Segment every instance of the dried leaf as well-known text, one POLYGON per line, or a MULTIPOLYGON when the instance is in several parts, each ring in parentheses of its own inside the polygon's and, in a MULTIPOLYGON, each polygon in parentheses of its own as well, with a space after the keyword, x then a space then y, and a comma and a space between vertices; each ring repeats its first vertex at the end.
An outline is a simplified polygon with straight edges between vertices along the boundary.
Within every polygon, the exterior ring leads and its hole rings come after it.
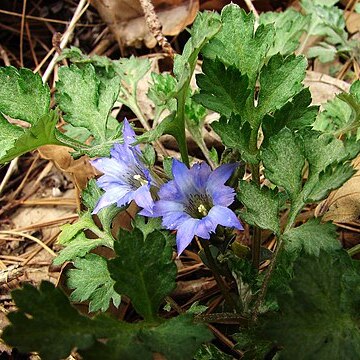
POLYGON ((315 214, 318 216, 324 215, 322 220, 326 221, 345 222, 359 220, 360 216, 360 155, 353 162, 354 167, 357 171, 354 176, 347 181, 342 187, 332 192, 328 198, 317 206, 315 214))
POLYGON ((307 71, 306 77, 304 82, 305 86, 309 87, 312 97, 312 105, 320 105, 335 97, 336 94, 343 92, 349 92, 350 85, 344 81, 334 78, 325 74, 312 71, 307 71))
POLYGON ((70 175, 75 185, 80 191, 85 188, 89 180, 99 174, 94 168, 90 165, 88 156, 83 156, 75 161, 70 154, 70 148, 64 146, 50 145, 46 145, 39 148, 38 150, 41 156, 46 159, 52 160, 59 169, 64 172, 70 175))
MULTIPOLYGON (((148 27, 145 21, 142 8, 138 0, 93 0, 92 3, 98 11, 100 15, 109 26, 121 46, 134 46, 141 45, 142 41, 150 48, 154 47, 157 42, 153 35, 149 31, 148 27)), ((194 21, 196 14, 199 9, 199 0, 152 0, 158 17, 162 26, 162 31, 164 35, 169 35, 173 36, 178 34, 188 25, 194 21)))

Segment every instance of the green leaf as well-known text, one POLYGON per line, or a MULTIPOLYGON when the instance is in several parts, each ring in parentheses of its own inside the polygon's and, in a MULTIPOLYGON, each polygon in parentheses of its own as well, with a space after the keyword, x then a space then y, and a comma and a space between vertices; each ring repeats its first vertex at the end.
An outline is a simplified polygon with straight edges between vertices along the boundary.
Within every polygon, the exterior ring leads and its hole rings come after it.
POLYGON ((136 228, 140 230, 143 234, 144 239, 146 239, 149 234, 156 230, 160 230, 163 226, 161 224, 162 220, 160 217, 156 218, 147 218, 147 221, 144 216, 136 215, 135 219, 132 222, 133 229, 134 228, 136 228))
POLYGON ((346 252, 329 253, 321 252, 319 257, 311 256, 302 256, 295 266, 295 275, 291 285, 292 292, 279 297, 280 314, 264 325, 266 334, 284 348, 281 352, 281 359, 317 359, 321 360, 330 359, 345 359, 354 360, 360 357, 360 331, 358 323, 358 306, 360 298, 360 290, 359 285, 360 277, 359 266, 353 262, 346 252))
POLYGON ((155 118, 159 117, 163 110, 168 109, 172 111, 176 111, 176 101, 175 99, 177 86, 177 82, 175 78, 169 74, 165 73, 163 74, 151 73, 152 82, 147 93, 149 99, 153 102, 156 107, 156 113, 155 118))
POLYGON ((327 43, 322 42, 318 44, 320 45, 314 46, 309 49, 307 54, 308 58, 318 58, 318 60, 322 63, 326 63, 331 62, 335 60, 337 54, 337 50, 335 46, 327 44, 327 43))
POLYGON ((139 106, 137 96, 137 89, 139 81, 150 71, 151 64, 149 59, 143 59, 132 56, 129 58, 122 58, 119 60, 114 62, 115 69, 120 78, 121 82, 121 86, 119 94, 119 101, 129 107, 137 115, 139 111, 139 106))
POLYGON ((5 124, 6 119, 0 118, 0 132, 3 132, 4 136, 8 136, 4 144, 4 150, 1 151, 0 163, 5 163, 27 152, 34 150, 43 145, 49 144, 62 145, 62 144, 57 138, 57 134, 58 132, 55 127, 58 120, 58 114, 54 111, 49 111, 49 112, 37 120, 30 128, 22 129, 14 125, 5 124))
MULTIPOLYGON (((102 230, 95 224, 95 223, 89 210, 81 213, 78 220, 73 224, 66 224, 61 227, 61 232, 58 238, 58 243, 65 246, 60 252, 53 262, 55 265, 59 265, 66 261, 74 260, 78 257, 83 257, 91 250, 100 246, 105 246, 112 249, 114 240, 111 233, 110 225, 102 230), (89 230, 99 238, 96 239, 88 239, 83 231, 89 230)), ((95 189, 98 189, 95 184, 90 181, 87 189, 93 188, 94 194, 87 194, 85 189, 83 193, 83 201, 86 206, 91 206, 95 203, 94 198, 96 195, 95 189)), ((104 209, 105 215, 111 216, 111 210, 104 209)), ((111 222, 112 217, 110 220, 106 220, 111 222)))
POLYGON ((11 66, 0 68, 0 112, 13 118, 22 120, 34 124, 40 118, 44 116, 49 112, 50 106, 50 90, 47 84, 43 84, 39 74, 34 74, 31 70, 24 68, 19 70, 11 66))
POLYGON ((337 164, 337 163, 328 166, 324 171, 319 174, 318 182, 316 182, 310 192, 305 199, 307 203, 308 202, 315 202, 320 201, 326 198, 331 190, 337 189, 353 176, 356 172, 354 168, 348 163, 343 163, 337 164))
POLYGON ((223 352, 214 345, 212 344, 203 344, 196 353, 194 357, 194 360, 232 360, 235 359, 231 356, 223 352))
POLYGON ((247 209, 240 213, 241 218, 246 222, 264 229, 268 229, 272 231, 276 234, 279 234, 280 230, 279 215, 279 201, 274 192, 264 186, 260 189, 256 184, 244 181, 240 181, 239 186, 239 190, 237 197, 244 205, 247 209))
POLYGON ((250 91, 248 89, 248 79, 246 75, 241 75, 240 71, 233 66, 225 67, 218 59, 214 60, 205 59, 202 66, 202 72, 204 73, 196 76, 197 83, 201 90, 201 93, 193 96, 194 100, 200 103, 204 106, 223 115, 228 119, 232 113, 238 114, 242 114, 244 109, 245 103, 250 95, 250 91))
POLYGON ((114 66, 112 60, 104 56, 95 55, 89 56, 85 54, 78 48, 74 46, 70 46, 70 48, 65 48, 57 59, 59 63, 62 59, 69 59, 73 63, 80 64, 91 63, 95 68, 99 69, 104 68, 107 72, 114 66))
POLYGON ((285 250, 289 252, 300 252, 301 250, 310 255, 319 256, 321 250, 330 252, 342 248, 338 239, 337 240, 336 226, 331 223, 320 224, 320 219, 310 219, 309 221, 284 233, 285 250))
POLYGON ((303 188, 303 198, 306 199, 310 196, 312 189, 317 185, 317 192, 319 192, 319 184, 318 184, 320 173, 324 172, 328 166, 332 164, 341 163, 349 157, 342 141, 337 139, 332 136, 327 134, 323 134, 313 131, 303 131, 301 135, 304 147, 304 154, 309 163, 309 174, 308 179, 303 188))
POLYGON ((250 124, 248 122, 242 123, 240 116, 232 114, 229 120, 222 116, 218 122, 212 122, 211 126, 214 130, 221 138, 224 145, 230 148, 237 150, 241 154, 241 158, 247 162, 252 163, 257 163, 259 160, 258 154, 253 154, 249 151, 248 146, 251 130, 250 124))
POLYGON ((37 351, 43 360, 55 360, 69 356, 72 351, 76 350, 85 359, 130 359, 152 360, 155 353, 161 353, 169 359, 186 360, 192 358, 200 344, 212 338, 210 331, 202 324, 194 324, 191 315, 187 314, 168 320, 164 320, 159 324, 141 322, 129 324, 104 315, 96 316, 92 320, 81 315, 72 307, 64 294, 52 284, 47 282, 42 282, 39 290, 26 284, 23 289, 14 291, 13 296, 18 310, 8 315, 11 324, 4 329, 3 338, 9 345, 15 347, 24 353, 37 351))
MULTIPOLYGON (((83 203, 88 209, 88 211, 92 212, 96 206, 100 198, 105 192, 98 187, 95 179, 91 179, 88 183, 86 188, 82 191, 82 199, 83 203)), ((125 207, 117 207, 115 203, 101 210, 97 213, 97 217, 98 217, 102 225, 104 230, 111 236, 111 230, 112 222, 114 218, 119 212, 123 211, 125 207)))
POLYGON ((262 129, 264 134, 264 140, 261 146, 267 146, 269 138, 281 131, 285 126, 291 130, 297 130, 312 126, 318 113, 318 106, 310 106, 312 100, 309 88, 305 88, 296 95, 295 95, 293 99, 278 110, 271 114, 267 114, 264 118, 262 125, 262 129))
POLYGON ((94 222, 90 213, 88 212, 83 212, 75 223, 71 224, 67 224, 63 225, 60 227, 61 231, 60 235, 58 237, 57 242, 62 245, 65 245, 74 239, 75 236, 82 231, 86 229, 90 229, 96 226, 94 222))
POLYGON ((120 80, 118 76, 110 78, 98 77, 92 64, 86 64, 80 67, 73 64, 69 67, 60 67, 59 72, 59 79, 57 86, 56 100, 61 110, 65 113, 64 118, 67 122, 76 127, 86 128, 94 137, 97 142, 100 143, 107 140, 107 124, 109 115, 116 100, 120 89, 120 80))
POLYGON ((106 259, 95 254, 89 254, 82 258, 75 259, 74 264, 75 269, 68 270, 67 275, 68 278, 67 285, 70 289, 74 289, 70 296, 70 300, 83 302, 84 301, 89 300, 89 312, 94 312, 100 310, 104 312, 110 307, 111 300, 116 308, 119 306, 121 299, 120 295, 114 291, 114 286, 115 282, 111 278, 107 267, 107 263, 106 259))
POLYGON ((222 25, 221 29, 217 34, 202 51, 204 57, 214 60, 217 58, 226 65, 233 65, 239 69, 241 73, 247 75, 249 79, 250 88, 255 87, 256 79, 265 59, 267 53, 273 41, 274 35, 274 29, 272 25, 261 25, 254 31, 255 19, 253 13, 246 14, 246 12, 237 5, 231 4, 224 7, 221 13, 221 19, 222 25))
POLYGON ((267 114, 279 109, 282 107, 303 89, 302 81, 304 80, 307 66, 307 61, 305 57, 292 55, 285 57, 278 55, 274 55, 269 61, 262 70, 260 76, 260 88, 258 102, 258 106, 256 107, 257 115, 257 119, 261 118, 267 114))
POLYGON ((83 349, 89 347, 94 341, 94 337, 90 330, 91 324, 91 320, 78 314, 77 310, 71 307, 66 296, 49 282, 42 282, 39 290, 27 284, 21 289, 12 291, 12 296, 17 306, 18 310, 7 315, 12 324, 4 329, 2 337, 8 345, 18 348, 19 351, 24 353, 36 351, 43 359, 52 360, 56 360, 67 357, 75 347, 78 349, 83 349))
POLYGON ((109 247, 110 247, 108 241, 100 238, 96 239, 91 239, 87 238, 83 232, 78 233, 70 242, 68 242, 65 248, 61 250, 57 257, 53 261, 53 265, 60 265, 67 261, 72 261, 79 257, 83 257, 87 254, 92 250, 98 247, 103 245, 109 247))
POLYGON ((117 292, 129 296, 136 311, 146 320, 152 321, 156 319, 158 310, 165 297, 175 288, 175 280, 177 271, 176 266, 172 260, 172 251, 171 247, 167 245, 164 237, 160 232, 155 231, 148 235, 145 241, 143 235, 140 230, 135 229, 131 232, 121 231, 119 235, 119 239, 115 244, 115 250, 119 257, 109 261, 108 265, 111 276, 116 282, 114 287, 117 292))
POLYGON ((302 186, 302 170, 305 164, 305 159, 302 154, 302 150, 295 138, 294 133, 285 127, 276 135, 270 138, 269 146, 264 149, 261 156, 265 170, 265 175, 272 183, 284 188, 291 199, 294 200, 301 190, 302 186))
POLYGON ((106 360, 121 359, 138 360, 153 360, 154 352, 162 354, 166 359, 183 360, 191 359, 201 343, 211 340, 212 336, 208 329, 203 324, 193 324, 191 315, 185 314, 166 321, 156 327, 146 323, 134 324, 129 324, 124 329, 124 324, 113 329, 111 338, 106 343, 102 342, 98 342, 88 350, 79 352, 86 359, 91 360, 95 360, 100 358, 106 360))
POLYGON ((13 125, 8 122, 0 113, 0 140, 2 147, 1 145, 0 154, 0 159, 2 159, 6 154, 13 146, 16 140, 21 137, 24 133, 24 129, 18 126, 13 125))
POLYGON ((301 5, 304 11, 311 16, 310 26, 308 30, 310 35, 314 35, 323 36, 328 43, 334 44, 341 43, 345 40, 347 40, 347 35, 345 29, 345 23, 344 14, 342 10, 335 6, 332 6, 335 0, 328 1, 326 0, 321 1, 317 0, 316 1, 310 0, 302 0, 301 5))
POLYGON ((307 63, 306 59, 301 56, 296 57, 291 55, 286 57, 279 55, 274 55, 261 70, 259 81, 260 81, 260 89, 258 97, 257 106, 255 106, 254 99, 256 88, 246 81, 246 76, 241 76, 240 72, 232 67, 225 68, 218 60, 213 61, 205 59, 203 63, 203 74, 197 76, 198 85, 201 89, 200 94, 194 95, 194 99, 210 109, 218 112, 228 118, 233 113, 237 114, 250 123, 252 129, 258 129, 264 117, 283 107, 297 95, 303 88, 302 81, 304 80, 307 63))
POLYGON ((142 151, 142 157, 143 163, 150 167, 150 168, 154 166, 156 161, 156 154, 154 149, 152 145, 146 143, 142 151))
POLYGON ((190 308, 186 311, 189 315, 190 314, 196 315, 204 313, 209 307, 208 306, 199 304, 199 301, 195 301, 195 302, 191 304, 190 308))
POLYGON ((208 329, 202 324, 194 324, 192 320, 192 316, 188 314, 183 314, 167 321, 152 330, 148 329, 145 330, 142 335, 145 342, 150 345, 152 350, 162 353, 166 359, 182 360, 191 359, 196 351, 203 342, 212 340, 212 335, 208 329), (172 342, 172 338, 176 338, 176 341, 172 342))
POLYGON ((339 96, 329 101, 323 105, 324 110, 317 116, 316 120, 313 125, 313 129, 319 131, 333 134, 338 136, 341 134, 347 135, 347 132, 353 130, 357 130, 360 124, 360 118, 356 119, 352 110, 350 106, 344 100, 346 99, 339 96))
POLYGON ((204 12, 202 13, 198 13, 196 18, 191 28, 190 33, 191 37, 187 42, 184 47, 182 55, 176 55, 174 62, 174 73, 178 81, 178 91, 182 88, 182 84, 187 82, 188 84, 193 73, 199 53, 208 42, 211 39, 218 33, 221 27, 221 23, 219 17, 219 15, 213 12, 204 12), (189 69, 189 72, 184 71, 187 65, 189 69))
POLYGON ((282 55, 288 55, 294 52, 298 48, 301 35, 307 28, 310 18, 309 16, 304 16, 299 12, 291 8, 289 8, 282 12, 271 12, 261 13, 259 20, 260 24, 266 25, 269 24, 273 24, 275 28, 275 34, 272 45, 266 55, 269 57, 278 53, 282 55))

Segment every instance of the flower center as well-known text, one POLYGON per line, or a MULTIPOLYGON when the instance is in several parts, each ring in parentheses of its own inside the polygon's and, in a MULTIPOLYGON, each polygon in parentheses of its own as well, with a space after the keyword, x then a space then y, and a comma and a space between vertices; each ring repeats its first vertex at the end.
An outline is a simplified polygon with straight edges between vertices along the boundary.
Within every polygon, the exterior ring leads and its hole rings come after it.
POLYGON ((200 204, 198 207, 198 209, 197 209, 200 214, 204 216, 206 216, 208 214, 208 210, 206 208, 204 204, 200 204))
POLYGON ((209 210, 211 209, 213 205, 211 200, 207 194, 189 194, 187 203, 185 206, 185 212, 187 213, 194 218, 200 219, 208 215, 209 210))
POLYGON ((145 179, 141 176, 142 175, 136 174, 134 176, 133 174, 133 179, 134 179, 139 182, 141 186, 145 185, 149 182, 145 179))

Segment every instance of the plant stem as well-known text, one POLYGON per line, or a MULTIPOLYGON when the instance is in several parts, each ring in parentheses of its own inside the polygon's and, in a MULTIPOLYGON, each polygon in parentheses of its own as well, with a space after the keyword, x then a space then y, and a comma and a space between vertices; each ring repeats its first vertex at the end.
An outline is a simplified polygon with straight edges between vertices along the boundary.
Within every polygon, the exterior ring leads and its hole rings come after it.
POLYGON ((201 244, 204 250, 205 255, 208 262, 209 269, 211 270, 217 283, 222 294, 224 298, 227 303, 231 308, 237 312, 241 312, 239 307, 234 300, 228 290, 227 286, 221 276, 219 272, 219 270, 215 260, 212 255, 210 249, 209 244, 206 240, 204 241, 203 239, 199 238, 201 244))
MULTIPOLYGON (((252 252, 252 263, 254 268, 258 271, 260 266, 261 242, 262 244, 261 235, 261 231, 258 227, 254 227, 254 232, 251 250, 252 252)), ((251 132, 249 142, 249 150, 254 154, 258 154, 259 150, 257 145, 258 139, 259 126, 255 126, 255 127, 251 132)), ((259 188, 260 186, 260 163, 258 162, 254 164, 250 164, 251 169, 252 179, 259 188)))
POLYGON ((211 313, 209 314, 199 314, 194 316, 194 321, 197 322, 217 323, 230 324, 238 324, 244 326, 248 326, 249 320, 249 319, 245 317, 238 314, 230 313, 211 313))
POLYGON ((182 160, 188 168, 190 164, 188 153, 186 137, 185 126, 185 111, 186 95, 187 85, 180 90, 177 100, 178 100, 176 119, 179 131, 177 139, 178 144, 182 160))
MULTIPOLYGON (((261 229, 255 226, 254 231, 252 246, 252 261, 253 267, 257 270, 259 270, 260 264, 261 244, 262 244, 261 233, 261 229)), ((251 165, 252 178, 255 183, 260 187, 260 178, 259 163, 255 164, 251 165)))
POLYGON ((283 245, 283 242, 280 238, 279 241, 268 270, 265 276, 265 278, 261 288, 259 296, 256 301, 252 317, 252 321, 256 321, 260 307, 266 295, 267 290, 270 280, 272 274, 275 268, 276 262, 279 255, 282 249, 283 245))

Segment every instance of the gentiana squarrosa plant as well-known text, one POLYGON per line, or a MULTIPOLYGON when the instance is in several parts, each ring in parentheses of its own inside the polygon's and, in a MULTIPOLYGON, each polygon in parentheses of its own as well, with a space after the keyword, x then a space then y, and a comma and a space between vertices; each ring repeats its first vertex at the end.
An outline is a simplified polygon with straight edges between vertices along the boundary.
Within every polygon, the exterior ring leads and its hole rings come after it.
MULTIPOLYGON (((336 226, 316 218, 300 221, 298 216, 305 207, 320 202, 355 174, 350 161, 359 154, 360 82, 353 83, 348 94, 341 94, 322 112, 312 102, 310 90, 303 85, 307 63, 306 57, 293 55, 300 38, 292 33, 287 20, 268 15, 256 22, 254 16, 231 3, 221 13, 205 12, 197 16, 182 54, 175 57, 173 74, 152 74, 147 95, 154 107, 153 129, 141 133, 125 119, 112 117, 111 112, 117 102, 127 105, 142 124, 149 124, 141 108, 136 89, 139 81, 150 72, 150 60, 132 57, 118 60, 83 55, 80 50, 73 48, 62 54, 73 64, 59 67, 54 109, 50 109, 50 89, 30 69, 0 68, 0 135, 2 142, 0 157, 2 163, 45 144, 66 145, 74 158, 89 154, 93 166, 103 174, 89 182, 81 197, 83 206, 76 223, 63 225, 58 241, 63 247, 54 263, 60 265, 69 260, 74 265, 67 273, 70 298, 49 283, 43 282, 38 289, 28 285, 12 293, 18 309, 8 315, 10 323, 1 335, 4 341, 22 352, 37 351, 43 359, 63 359, 75 350, 85 359, 152 359, 155 352, 167 359, 231 359, 242 354, 249 359, 360 359, 359 290, 360 271, 358 263, 350 257, 357 249, 343 250, 337 238, 336 226), (222 298, 205 314, 207 299, 190 307, 183 298, 174 298, 178 262, 195 251, 216 280, 222 298), (205 114, 210 111, 220 115, 211 125, 226 147, 219 160, 204 144, 201 134, 205 114), (156 162, 156 151, 162 151, 158 141, 163 134, 174 135, 179 147, 180 157, 156 162), (113 224, 118 214, 134 203, 139 207, 131 229, 114 233, 113 224), (210 343, 218 333, 215 324, 208 328, 207 322, 230 323, 221 329, 237 346, 231 350, 217 348, 219 342, 210 343), (106 313, 109 308, 122 306, 125 295, 131 302, 131 321, 118 320, 106 313), (194 137, 206 161, 190 161, 185 134, 186 127, 194 137), (88 303, 91 317, 83 316, 71 305, 71 301, 88 303), (200 53, 203 69, 196 77, 197 89, 190 89, 190 83, 200 53), (112 251, 111 260, 91 250, 104 246, 112 251), (346 105, 346 119, 337 119, 336 126, 331 125, 332 116, 341 117, 340 104, 346 105), (11 119, 19 119, 30 124, 27 129, 14 125, 11 119), (271 251, 264 246, 264 234, 275 244, 271 251), (60 116, 66 124, 60 129, 55 127, 60 116), (287 32, 278 26, 287 23, 287 32)), ((306 25, 303 18, 292 13, 291 20, 299 31, 306 25)))

